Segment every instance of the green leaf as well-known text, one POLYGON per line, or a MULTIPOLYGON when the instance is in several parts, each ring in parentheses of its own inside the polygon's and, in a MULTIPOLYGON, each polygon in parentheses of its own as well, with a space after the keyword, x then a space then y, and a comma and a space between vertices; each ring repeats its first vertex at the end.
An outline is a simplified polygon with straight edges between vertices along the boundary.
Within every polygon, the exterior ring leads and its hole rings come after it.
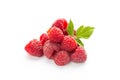
POLYGON ((82 41, 78 38, 76 38, 76 42, 81 46, 84 47, 84 45, 82 41))
POLYGON ((74 25, 72 21, 73 20, 70 20, 67 28, 67 31, 69 35, 74 35, 74 25))
POLYGON ((82 30, 83 30, 84 26, 85 25, 83 25, 79 27, 76 32, 76 36, 79 36, 80 35, 82 30))
POLYGON ((86 26, 87 27, 81 26, 80 26, 77 30, 76 34, 77 38, 81 38, 88 39, 92 34, 94 30, 94 27, 86 26))

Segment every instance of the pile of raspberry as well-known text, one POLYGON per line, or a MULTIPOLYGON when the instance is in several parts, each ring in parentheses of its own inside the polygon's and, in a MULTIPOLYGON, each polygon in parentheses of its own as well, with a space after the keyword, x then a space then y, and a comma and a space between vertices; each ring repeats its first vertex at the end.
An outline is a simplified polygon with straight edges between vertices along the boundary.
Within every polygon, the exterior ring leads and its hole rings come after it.
POLYGON ((44 55, 45 57, 46 55, 46 58, 53 60, 56 65, 61 66, 65 65, 71 62, 72 61, 76 63, 82 63, 86 61, 87 57, 86 51, 85 50, 83 46, 78 44, 75 38, 76 32, 76 30, 74 30, 74 35, 69 35, 68 28, 70 25, 65 19, 61 18, 62 19, 57 19, 48 30, 47 32, 42 34, 39 39, 40 40, 35 39, 31 40, 28 44, 25 45, 25 48, 26 52, 32 56, 40 57, 44 55))

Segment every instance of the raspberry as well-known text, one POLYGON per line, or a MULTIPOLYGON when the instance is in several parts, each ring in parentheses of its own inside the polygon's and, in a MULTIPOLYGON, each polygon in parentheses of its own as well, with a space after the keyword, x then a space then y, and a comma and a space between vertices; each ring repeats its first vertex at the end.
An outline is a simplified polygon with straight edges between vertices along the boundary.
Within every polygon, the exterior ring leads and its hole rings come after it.
POLYGON ((40 41, 39 41, 35 39, 31 40, 25 47, 25 49, 30 55, 39 57, 43 55, 43 47, 40 41))
POLYGON ((53 27, 49 30, 48 35, 51 42, 62 42, 63 38, 64 38, 64 34, 63 33, 60 29, 56 27, 53 27))
POLYGON ((66 29, 68 24, 66 20, 62 18, 57 20, 53 23, 52 27, 56 26, 57 27, 61 29, 63 31, 66 29))
POLYGON ((39 40, 35 39, 31 40, 24 48, 29 55, 30 53, 30 55, 39 57, 43 55, 44 55, 49 59, 53 59, 56 65, 61 66, 63 66, 67 64, 71 61, 78 63, 85 62, 87 58, 87 55, 84 48, 83 49, 84 44, 82 43, 81 38, 88 39, 90 37, 94 30, 94 27, 87 26, 81 25, 76 31, 74 28, 72 20, 68 21, 70 22, 68 24, 67 21, 63 18, 59 18, 61 19, 57 19, 52 25, 47 32, 48 33, 44 33, 40 35, 39 40), (80 45, 82 46, 79 46, 80 45))
POLYGON ((44 33, 40 36, 40 40, 42 44, 43 46, 45 42, 49 39, 47 34, 44 33))
POLYGON ((61 49, 68 51, 69 51, 69 52, 74 50, 75 48, 76 50, 77 45, 76 41, 70 36, 65 36, 61 44, 61 49))
POLYGON ((85 52, 84 48, 79 46, 71 56, 71 60, 74 62, 80 63, 81 62, 85 62, 87 58, 87 54, 85 52))
POLYGON ((60 51, 57 53, 56 54, 54 58, 54 61, 57 65, 62 66, 68 64, 70 62, 70 58, 67 52, 65 51, 60 51))
POLYGON ((53 57, 56 51, 57 53, 60 49, 60 45, 59 44, 50 42, 50 40, 49 40, 47 41, 46 41, 43 47, 43 52, 46 57, 50 59, 53 58, 53 57))

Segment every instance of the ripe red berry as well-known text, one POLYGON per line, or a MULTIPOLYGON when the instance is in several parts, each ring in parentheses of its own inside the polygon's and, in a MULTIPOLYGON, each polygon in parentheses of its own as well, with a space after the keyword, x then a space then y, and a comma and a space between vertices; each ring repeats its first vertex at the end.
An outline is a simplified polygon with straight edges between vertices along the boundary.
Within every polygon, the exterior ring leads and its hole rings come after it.
POLYGON ((54 57, 54 54, 60 50, 60 45, 56 43, 53 43, 48 40, 49 41, 46 41, 43 47, 43 52, 46 57, 50 59, 54 57))
POLYGON ((79 46, 71 56, 71 60, 74 62, 80 63, 81 62, 85 62, 87 58, 87 54, 85 52, 84 48, 79 46))
POLYGON ((39 41, 35 39, 31 40, 25 47, 25 49, 30 55, 39 57, 43 55, 43 47, 40 41, 39 41))
POLYGON ((61 44, 61 49, 65 50, 70 52, 71 51, 75 50, 77 46, 77 44, 75 40, 73 40, 75 39, 70 36, 65 36, 61 44))
POLYGON ((68 23, 67 22, 65 19, 61 18, 62 19, 58 19, 53 23, 52 27, 56 26, 57 27, 61 29, 63 32, 67 27, 68 23))
POLYGON ((44 44, 49 38, 47 34, 45 33, 44 33, 40 36, 40 40, 42 44, 43 46, 44 44))
POLYGON ((62 42, 63 38, 64 38, 64 34, 63 33, 60 29, 56 27, 53 27, 49 30, 48 35, 51 42, 62 42))
POLYGON ((54 58, 54 61, 57 65, 62 66, 68 64, 70 62, 70 58, 68 53, 65 51, 60 51, 57 53, 56 54, 54 58))

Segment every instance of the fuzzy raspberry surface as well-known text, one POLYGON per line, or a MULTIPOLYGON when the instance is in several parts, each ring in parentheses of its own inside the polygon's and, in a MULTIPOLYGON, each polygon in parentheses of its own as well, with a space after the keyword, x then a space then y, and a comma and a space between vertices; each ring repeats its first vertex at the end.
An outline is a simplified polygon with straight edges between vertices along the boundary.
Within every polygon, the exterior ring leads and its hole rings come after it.
POLYGON ((46 57, 50 59, 54 57, 54 54, 60 50, 60 45, 56 43, 50 42, 50 40, 49 40, 47 41, 46 41, 43 47, 43 52, 46 57))
POLYGON ((56 54, 54 58, 54 61, 57 65, 62 66, 68 64, 70 61, 70 57, 68 53, 69 52, 64 51, 60 51, 57 53, 56 54))
POLYGON ((65 36, 61 44, 61 49, 68 51, 72 51, 76 49, 77 45, 76 41, 74 40, 75 39, 70 36, 65 36))
POLYGON ((45 33, 44 33, 40 36, 40 40, 42 44, 43 46, 44 44, 49 38, 47 34, 45 33))
POLYGON ((84 49, 84 48, 79 46, 78 48, 77 46, 77 49, 75 51, 71 56, 71 60, 74 62, 80 63, 81 62, 85 62, 87 58, 87 55, 84 49))
POLYGON ((57 19, 53 24, 52 27, 56 26, 57 27, 61 29, 63 32, 67 27, 68 23, 67 22, 64 18, 59 18, 61 19, 57 19))
POLYGON ((39 57, 43 55, 43 47, 41 42, 35 39, 31 40, 25 47, 25 49, 30 55, 39 57))
POLYGON ((55 43, 59 42, 63 42, 62 41, 64 37, 64 35, 62 31, 62 30, 56 27, 53 27, 49 30, 48 35, 51 42, 57 42, 55 43))

